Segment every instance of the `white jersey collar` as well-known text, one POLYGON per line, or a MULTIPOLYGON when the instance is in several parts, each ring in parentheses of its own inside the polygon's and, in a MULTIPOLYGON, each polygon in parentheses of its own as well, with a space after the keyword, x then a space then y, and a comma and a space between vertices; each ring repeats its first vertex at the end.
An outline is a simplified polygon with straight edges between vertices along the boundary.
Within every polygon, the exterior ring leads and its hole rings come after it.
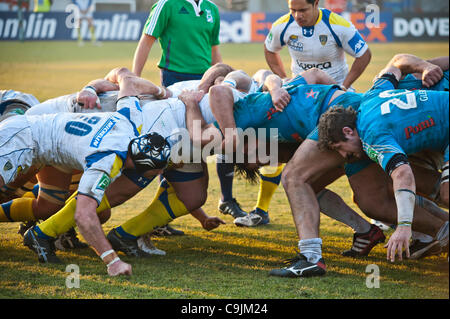
POLYGON ((190 5, 192 5, 197 16, 200 16, 201 9, 200 8, 203 1, 204 0, 199 0, 198 5, 197 4, 194 0, 184 0, 190 3, 192 4, 190 5))

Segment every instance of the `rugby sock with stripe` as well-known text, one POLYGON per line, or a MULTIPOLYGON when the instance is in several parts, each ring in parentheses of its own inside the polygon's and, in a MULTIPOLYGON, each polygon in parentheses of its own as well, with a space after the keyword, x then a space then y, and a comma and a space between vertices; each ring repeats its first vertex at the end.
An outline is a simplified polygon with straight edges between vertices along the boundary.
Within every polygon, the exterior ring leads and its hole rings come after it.
MULTIPOLYGON (((76 199, 77 191, 66 201, 66 205, 60 210, 46 220, 35 227, 36 233, 39 236, 43 234, 44 236, 56 238, 58 236, 65 233, 71 229, 71 228, 76 226, 75 218, 76 204, 76 199)), ((108 200, 105 194, 102 200, 96 211, 98 213, 111 208, 108 200)))
POLYGON ((176 195, 175 191, 171 185, 167 181, 163 180, 153 200, 147 209, 146 209, 141 213, 115 229, 118 234, 123 237, 133 239, 152 231, 156 228, 166 225, 173 220, 178 217, 188 214, 189 212, 183 202, 180 201, 176 195))
POLYGON ((0 204, 0 222, 23 222, 32 221, 36 220, 36 219, 33 213, 33 204, 34 198, 17 198, 6 203, 0 204))
POLYGON ((344 202, 340 196, 326 188, 317 194, 317 198, 321 212, 331 218, 341 222, 352 228, 355 232, 360 233, 365 233, 369 231, 372 225, 366 220, 360 216, 357 212, 352 209, 344 202))
POLYGON ((260 170, 260 184, 259 191, 255 208, 263 211, 267 213, 271 201, 273 196, 281 181, 281 175, 285 164, 281 164, 277 168, 264 166, 260 170))

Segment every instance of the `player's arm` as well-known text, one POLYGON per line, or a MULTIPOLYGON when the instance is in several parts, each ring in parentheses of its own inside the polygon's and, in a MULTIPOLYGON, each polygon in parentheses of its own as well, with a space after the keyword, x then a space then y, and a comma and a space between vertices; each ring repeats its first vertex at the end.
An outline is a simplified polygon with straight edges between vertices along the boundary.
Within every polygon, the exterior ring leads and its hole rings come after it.
POLYGON ((138 76, 141 76, 142 72, 143 69, 148 58, 149 52, 150 52, 153 45, 156 40, 156 38, 150 35, 144 34, 142 34, 136 50, 134 55, 132 71, 138 76))
POLYGON ((208 92, 211 86, 215 84, 216 79, 223 77, 223 78, 228 74, 234 70, 232 67, 226 64, 222 63, 219 63, 215 64, 206 71, 202 77, 202 78, 199 85, 198 84, 198 89, 199 91, 208 92))
POLYGON ((99 256, 101 256, 108 269, 108 274, 113 276, 122 274, 131 275, 132 272, 131 265, 122 262, 105 236, 98 217, 96 211, 98 203, 96 199, 82 194, 78 194, 76 207, 75 218, 76 223, 81 234, 85 239, 96 251, 99 256))
POLYGON ((438 66, 422 59, 416 56, 409 54, 398 54, 393 57, 386 67, 380 72, 380 76, 384 74, 389 73, 396 77, 398 81, 405 75, 411 73, 418 73, 422 74, 422 82, 425 87, 430 87, 437 83, 443 77, 443 73, 442 69, 438 66))
POLYGON ((77 102, 81 107, 86 108, 92 109, 96 107, 101 109, 100 101, 97 94, 102 92, 113 91, 119 90, 119 86, 116 84, 109 81, 105 79, 98 79, 89 82, 77 95, 77 102))
POLYGON ((272 52, 267 49, 265 45, 264 47, 264 53, 266 61, 268 65, 272 72, 279 76, 283 79, 287 78, 287 76, 280 54, 277 52, 272 52))
POLYGON ((116 68, 109 72, 105 79, 114 83, 118 83, 119 87, 119 93, 118 98, 126 96, 135 96, 143 94, 149 94, 154 96, 159 99, 163 99, 167 98, 171 96, 171 92, 165 88, 158 86, 147 80, 142 78, 135 75, 126 68, 116 68))
POLYGON ((349 88, 361 75, 367 67, 371 60, 372 55, 370 49, 367 49, 363 55, 359 57, 355 58, 350 70, 345 79, 343 83, 344 88, 349 88))
POLYGON ((221 63, 222 61, 222 57, 219 48, 219 46, 217 45, 213 46, 212 45, 211 54, 211 65, 216 65, 214 64, 221 63))
POLYGON ((272 98, 272 102, 275 109, 281 112, 283 111, 285 107, 290 103, 291 97, 287 91, 282 87, 283 83, 282 79, 276 74, 272 74, 267 76, 264 82, 264 86, 270 94, 272 98))
POLYGON ((217 122, 221 132, 224 137, 222 145, 222 149, 232 152, 235 152, 239 143, 239 137, 233 112, 234 104, 234 95, 233 90, 231 87, 223 85, 217 85, 210 88, 209 99, 211 110, 217 122))
POLYGON ((393 186, 397 209, 397 213, 398 219, 396 231, 394 233, 391 237, 387 245, 387 259, 393 262, 395 261, 396 252, 398 252, 399 259, 402 260, 403 247, 406 251, 406 256, 409 257, 409 241, 411 237, 411 230, 413 219, 416 193, 415 179, 410 165, 406 163, 403 164, 399 163, 397 167, 392 171, 390 175, 393 181, 393 186))
POLYGON ((427 60, 429 62, 440 67, 443 71, 448 71, 449 69, 449 56, 442 56, 444 57, 439 57, 427 60))
POLYGON ((191 139, 194 145, 199 145, 203 146, 208 144, 214 141, 221 141, 221 134, 219 130, 211 124, 209 125, 206 123, 201 113, 199 106, 199 101, 203 98, 204 94, 202 91, 186 91, 182 93, 177 97, 185 104, 186 112, 186 127, 189 133, 191 139))
POLYGON ((223 220, 217 217, 212 217, 206 214, 202 208, 200 208, 190 212, 193 217, 197 219, 205 230, 210 231, 218 227, 222 224, 226 224, 223 220))

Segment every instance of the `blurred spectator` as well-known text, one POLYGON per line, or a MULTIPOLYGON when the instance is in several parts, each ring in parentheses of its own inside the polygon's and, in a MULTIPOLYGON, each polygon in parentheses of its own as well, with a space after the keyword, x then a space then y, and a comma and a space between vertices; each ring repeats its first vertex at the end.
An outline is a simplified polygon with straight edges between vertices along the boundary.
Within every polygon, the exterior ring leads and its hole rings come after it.
POLYGON ((343 12, 347 10, 347 0, 325 0, 325 8, 336 13, 340 14, 343 12))
POLYGON ((92 44, 97 45, 101 43, 96 41, 95 30, 93 19, 93 14, 95 10, 95 4, 93 0, 72 0, 73 4, 77 6, 79 10, 79 28, 77 29, 78 33, 78 42, 79 46, 84 46, 84 41, 83 41, 81 24, 83 20, 87 21, 91 36, 91 40, 92 44))
POLYGON ((34 12, 49 12, 53 3, 53 1, 51 0, 34 0, 34 12))

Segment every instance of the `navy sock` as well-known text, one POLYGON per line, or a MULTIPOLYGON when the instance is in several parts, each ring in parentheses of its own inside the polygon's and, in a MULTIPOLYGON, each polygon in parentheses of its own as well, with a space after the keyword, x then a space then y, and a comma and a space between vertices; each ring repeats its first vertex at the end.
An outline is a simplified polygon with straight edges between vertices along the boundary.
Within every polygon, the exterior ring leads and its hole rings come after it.
POLYGON ((234 176, 234 164, 232 163, 223 163, 217 162, 216 168, 220 183, 222 196, 222 200, 223 202, 231 200, 233 198, 232 191, 233 182, 234 176))

